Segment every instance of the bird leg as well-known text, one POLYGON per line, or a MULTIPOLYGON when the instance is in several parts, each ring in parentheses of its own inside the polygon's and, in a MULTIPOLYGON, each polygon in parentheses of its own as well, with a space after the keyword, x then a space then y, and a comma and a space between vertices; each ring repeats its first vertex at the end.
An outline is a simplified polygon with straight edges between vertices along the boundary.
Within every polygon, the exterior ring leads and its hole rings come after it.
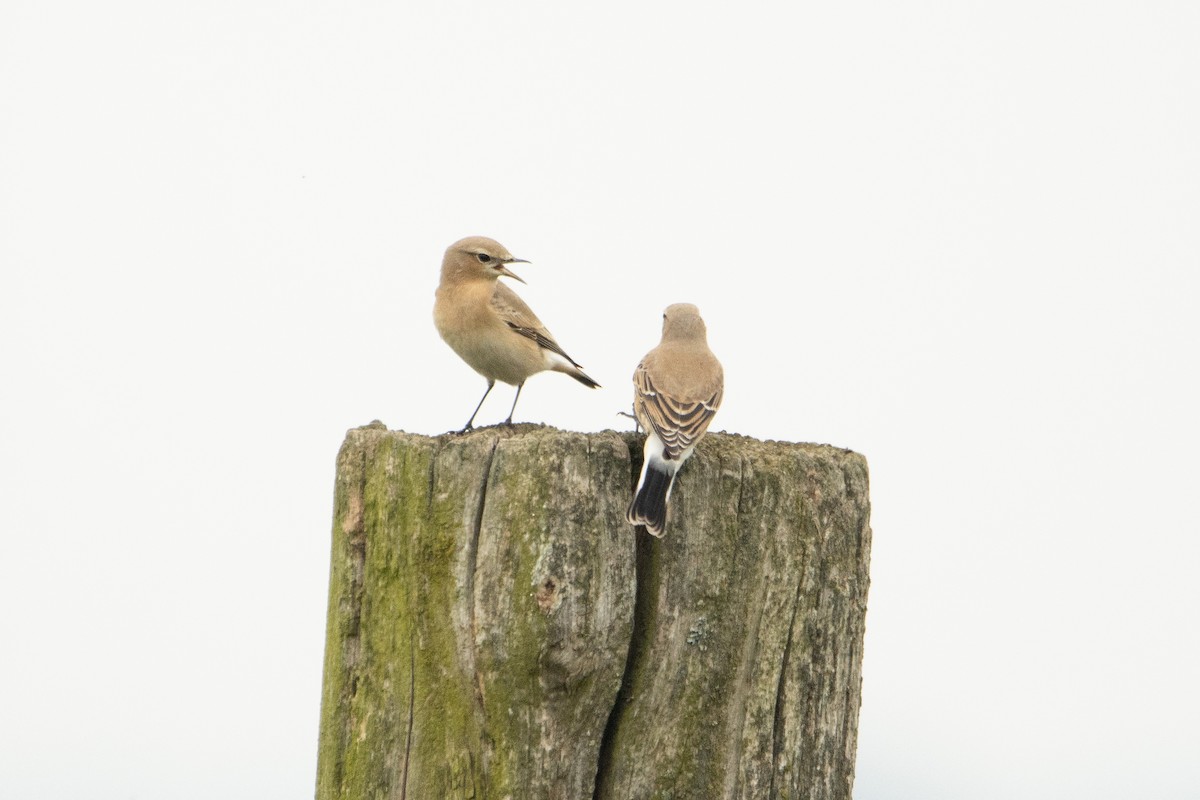
POLYGON ((473 421, 484 401, 494 386, 494 379, 488 379, 487 388, 468 422, 465 426, 459 433, 465 433, 473 429, 473 421))
POLYGON ((508 417, 503 423, 507 425, 512 425, 512 416, 522 388, 523 388, 524 382, 518 384, 516 393, 510 413, 508 417))
POLYGON ((633 420, 635 424, 635 433, 640 433, 640 422, 636 416, 636 414, 625 412, 617 412, 617 415, 629 418, 633 420))

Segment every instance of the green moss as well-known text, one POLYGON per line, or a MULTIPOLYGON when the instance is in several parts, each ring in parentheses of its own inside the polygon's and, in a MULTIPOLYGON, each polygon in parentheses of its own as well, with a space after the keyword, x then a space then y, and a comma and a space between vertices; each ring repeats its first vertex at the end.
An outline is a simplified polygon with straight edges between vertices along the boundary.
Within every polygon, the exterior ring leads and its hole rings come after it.
POLYGON ((867 519, 865 461, 835 448, 762 442, 719 434, 709 436, 679 476, 665 539, 636 538, 622 518, 637 472, 641 438, 610 433, 585 435, 525 425, 431 438, 367 428, 351 431, 339 452, 317 798, 591 796, 598 763, 607 778, 597 797, 715 797, 727 795, 849 797, 862 625, 870 535, 867 519), (851 724, 825 732, 816 721, 830 709, 851 724), (775 771, 777 751, 788 768, 775 771))

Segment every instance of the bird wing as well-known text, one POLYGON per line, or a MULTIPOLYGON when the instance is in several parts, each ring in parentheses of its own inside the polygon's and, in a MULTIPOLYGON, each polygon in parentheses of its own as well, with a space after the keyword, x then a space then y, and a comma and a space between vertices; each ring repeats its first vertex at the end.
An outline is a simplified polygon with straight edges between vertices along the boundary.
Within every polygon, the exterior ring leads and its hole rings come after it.
POLYGON ((491 301, 492 307, 506 324, 515 332, 532 340, 541 348, 560 355, 577 368, 581 367, 560 346, 530 308, 516 293, 505 284, 497 282, 491 301))
POLYGON ((689 401, 670 396, 657 389, 646 359, 642 359, 634 373, 635 395, 635 412, 645 425, 656 433, 664 444, 664 456, 669 459, 676 459, 702 437, 719 406, 723 395, 723 385, 719 381, 712 393, 699 400, 689 401))

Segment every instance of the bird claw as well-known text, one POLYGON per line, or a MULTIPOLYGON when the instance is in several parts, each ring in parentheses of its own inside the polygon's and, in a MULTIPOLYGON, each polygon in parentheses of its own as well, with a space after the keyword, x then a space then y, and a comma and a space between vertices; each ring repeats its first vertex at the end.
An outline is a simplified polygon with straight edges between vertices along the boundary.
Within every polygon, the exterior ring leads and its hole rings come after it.
POLYGON ((640 423, 637 418, 635 414, 627 413, 629 412, 617 412, 617 416, 621 416, 629 418, 633 420, 635 424, 635 433, 640 432, 640 423))

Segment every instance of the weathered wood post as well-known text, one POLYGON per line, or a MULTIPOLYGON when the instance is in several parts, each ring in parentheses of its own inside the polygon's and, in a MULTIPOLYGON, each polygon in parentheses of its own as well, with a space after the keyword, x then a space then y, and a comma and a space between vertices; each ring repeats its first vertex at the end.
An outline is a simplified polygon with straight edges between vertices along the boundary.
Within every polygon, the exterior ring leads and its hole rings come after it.
POLYGON ((317 800, 377 798, 563 798, 851 798, 870 541, 866 463, 860 455, 834 448, 710 434, 684 469, 674 490, 667 536, 656 541, 626 525, 623 516, 640 463, 640 436, 611 432, 581 434, 528 425, 433 437, 391 432, 377 424, 350 431, 338 457, 329 610, 317 784, 317 800))

